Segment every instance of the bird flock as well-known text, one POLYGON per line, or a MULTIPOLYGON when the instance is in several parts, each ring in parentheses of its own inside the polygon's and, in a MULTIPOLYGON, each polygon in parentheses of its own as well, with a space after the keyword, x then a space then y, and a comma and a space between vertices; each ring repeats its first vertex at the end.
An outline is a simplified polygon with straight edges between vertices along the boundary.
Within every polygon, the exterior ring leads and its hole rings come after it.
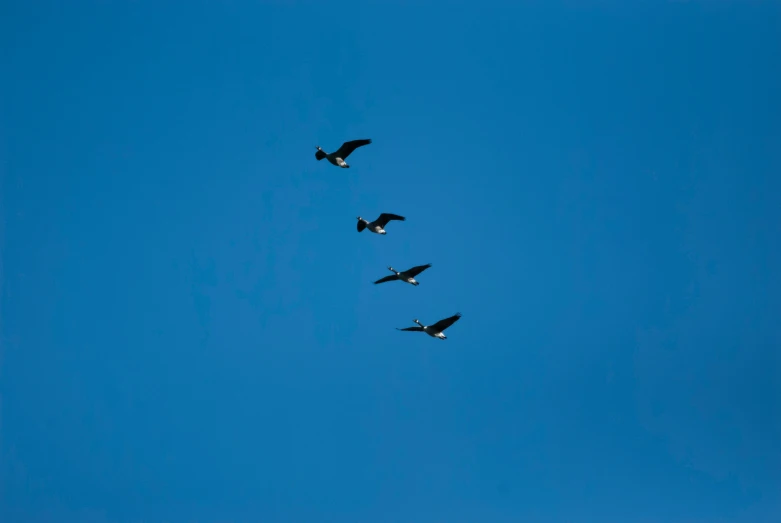
MULTIPOLYGON (((325 159, 333 165, 342 168, 350 168, 345 159, 358 148, 372 143, 371 139, 360 139, 344 142, 339 149, 331 153, 325 152, 319 145, 314 157, 319 161, 325 159)), ((444 331, 461 318, 461 313, 456 313, 455 315, 442 319, 431 325, 424 325, 417 319, 412 320, 417 326, 396 329, 402 331, 423 332, 432 337, 443 340, 447 338, 444 331)), ((390 213, 383 213, 371 222, 358 216, 357 229, 359 233, 366 230, 376 234, 386 235, 385 229, 391 221, 406 221, 405 217, 390 213)), ((413 267, 403 271, 397 271, 392 267, 387 267, 394 274, 379 279, 373 283, 378 284, 398 280, 418 287, 419 282, 414 278, 431 266, 431 264, 426 264, 413 267)))

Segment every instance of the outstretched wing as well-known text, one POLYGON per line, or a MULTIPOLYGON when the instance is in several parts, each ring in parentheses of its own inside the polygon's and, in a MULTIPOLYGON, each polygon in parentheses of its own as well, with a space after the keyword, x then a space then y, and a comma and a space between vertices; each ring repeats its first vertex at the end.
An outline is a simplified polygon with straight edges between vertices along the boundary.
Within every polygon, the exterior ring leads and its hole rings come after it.
POLYGON ((366 222, 359 220, 357 224, 357 230, 358 232, 362 232, 366 227, 366 222))
POLYGON ((398 277, 394 274, 395 275, 390 275, 382 278, 374 282, 376 284, 387 282, 391 281, 398 280, 398 277))
POLYGON ((412 268, 405 271, 406 274, 412 277, 416 276, 428 268, 432 266, 431 264, 424 264, 426 265, 417 266, 412 268))
POLYGON ((400 329, 401 328, 396 328, 397 330, 404 331, 423 331, 423 328, 418 326, 419 327, 411 327, 400 329))
POLYGON ((333 154, 340 158, 345 159, 357 148, 371 143, 371 139, 360 139, 343 143, 341 147, 333 154))
POLYGON ((461 315, 460 313, 456 313, 456 314, 448 318, 441 320, 430 326, 433 329, 437 332, 442 332, 454 323, 460 319, 461 315))
POLYGON ((388 221, 395 220, 405 221, 405 217, 389 213, 382 213, 375 222, 383 228, 387 225, 388 221))

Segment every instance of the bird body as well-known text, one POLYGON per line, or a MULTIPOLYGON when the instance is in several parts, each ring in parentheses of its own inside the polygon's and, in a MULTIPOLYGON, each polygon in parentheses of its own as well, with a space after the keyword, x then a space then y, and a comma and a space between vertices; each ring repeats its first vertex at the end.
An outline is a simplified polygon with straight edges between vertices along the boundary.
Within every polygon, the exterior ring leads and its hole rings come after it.
POLYGON ((316 147, 317 151, 315 155, 317 160, 327 159, 332 164, 341 168, 349 168, 350 166, 346 163, 345 159, 357 148, 371 143, 371 139, 360 139, 343 143, 341 147, 338 150, 331 153, 327 153, 319 146, 316 147))
POLYGON ((393 275, 382 278, 374 282, 376 284, 397 280, 403 281, 416 286, 420 284, 415 279, 416 276, 431 266, 431 264, 427 264, 425 265, 417 266, 402 272, 397 271, 391 267, 387 268, 395 274, 393 275))
POLYGON ((411 331, 424 332, 430 336, 443 340, 447 338, 443 331, 460 319, 461 315, 460 313, 456 313, 456 314, 448 318, 443 319, 430 326, 425 326, 417 319, 412 320, 419 326, 415 327, 410 327, 401 329, 397 328, 397 330, 404 331, 411 331))
POLYGON ((405 217, 389 213, 382 213, 376 220, 369 222, 361 217, 357 217, 358 222, 356 231, 361 232, 365 229, 369 230, 371 232, 384 235, 386 233, 385 228, 390 221, 394 220, 405 221, 405 217))

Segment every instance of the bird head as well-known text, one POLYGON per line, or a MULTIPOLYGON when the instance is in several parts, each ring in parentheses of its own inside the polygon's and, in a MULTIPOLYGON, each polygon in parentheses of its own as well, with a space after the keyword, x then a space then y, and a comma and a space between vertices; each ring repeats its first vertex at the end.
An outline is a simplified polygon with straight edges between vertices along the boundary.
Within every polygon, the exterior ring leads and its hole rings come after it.
POLYGON ((417 324, 422 326, 421 322, 417 319, 414 319, 413 322, 415 322, 417 324))

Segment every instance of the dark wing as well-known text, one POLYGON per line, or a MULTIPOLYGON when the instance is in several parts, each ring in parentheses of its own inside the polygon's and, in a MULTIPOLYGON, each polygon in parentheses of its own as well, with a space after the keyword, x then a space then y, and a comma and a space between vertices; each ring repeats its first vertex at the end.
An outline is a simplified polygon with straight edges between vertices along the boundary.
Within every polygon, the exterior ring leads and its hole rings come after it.
POLYGON ((404 331, 423 331, 423 328, 418 326, 419 327, 411 327, 400 329, 401 328, 396 328, 397 330, 404 331))
POLYGON ((412 277, 416 276, 428 268, 432 266, 431 264, 424 264, 426 265, 417 266, 407 270, 405 273, 406 274, 412 277))
POLYGON ((388 221, 395 220, 405 221, 405 217, 393 214, 387 213, 383 213, 374 221, 383 228, 387 225, 388 221))
POLYGON ((371 139, 360 139, 346 142, 333 154, 340 158, 345 159, 357 148, 371 143, 371 139))
POLYGON ((319 161, 327 157, 327 156, 323 151, 317 150, 315 154, 316 159, 319 161))
POLYGON ((455 315, 445 319, 441 320, 430 326, 433 329, 437 332, 442 332, 454 323, 461 317, 461 313, 456 313, 455 315))
POLYGON ((357 230, 358 232, 362 232, 366 227, 366 222, 359 220, 357 224, 357 230))
POLYGON ((387 276, 378 280, 373 283, 377 284, 382 283, 390 281, 398 280, 398 278, 395 274, 393 275, 387 276))

